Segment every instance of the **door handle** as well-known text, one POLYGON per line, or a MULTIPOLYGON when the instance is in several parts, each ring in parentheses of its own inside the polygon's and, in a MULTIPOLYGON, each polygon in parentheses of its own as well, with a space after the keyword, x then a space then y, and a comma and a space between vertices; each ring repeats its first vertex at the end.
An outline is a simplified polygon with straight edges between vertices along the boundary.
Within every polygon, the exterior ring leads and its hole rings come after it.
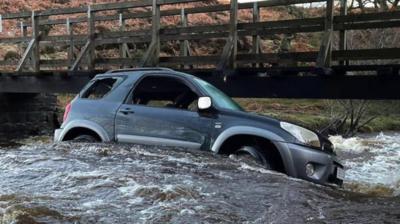
POLYGON ((127 109, 121 109, 119 112, 126 115, 128 114, 132 114, 135 112, 129 108, 125 108, 127 109))

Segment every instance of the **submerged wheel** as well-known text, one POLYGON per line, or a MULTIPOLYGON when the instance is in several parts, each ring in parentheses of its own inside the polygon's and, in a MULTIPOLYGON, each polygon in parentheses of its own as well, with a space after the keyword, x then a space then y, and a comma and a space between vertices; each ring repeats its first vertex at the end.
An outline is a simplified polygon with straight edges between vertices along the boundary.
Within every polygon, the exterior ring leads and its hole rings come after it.
POLYGON ((72 139, 73 142, 85 142, 87 143, 98 142, 98 139, 97 139, 93 136, 85 134, 81 134, 83 135, 79 135, 72 139))
POLYGON ((264 166, 265 168, 270 169, 271 169, 271 166, 267 159, 266 155, 265 154, 262 150, 262 149, 256 146, 242 146, 242 147, 235 151, 232 155, 238 159, 238 160, 246 162, 252 162, 252 161, 264 166))

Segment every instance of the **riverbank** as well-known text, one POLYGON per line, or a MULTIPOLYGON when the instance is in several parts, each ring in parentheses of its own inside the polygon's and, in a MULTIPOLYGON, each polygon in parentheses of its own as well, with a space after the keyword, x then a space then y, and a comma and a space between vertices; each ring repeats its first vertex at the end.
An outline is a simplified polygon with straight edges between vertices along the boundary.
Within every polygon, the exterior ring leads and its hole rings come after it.
MULTIPOLYGON (((333 111, 338 105, 335 100, 293 99, 252 99, 237 98, 234 100, 243 107, 247 111, 269 116, 279 119, 297 123, 315 130, 320 130, 326 127, 330 122, 333 111)), ((400 131, 400 101, 389 101, 368 101, 367 117, 375 116, 376 118, 360 130, 360 133, 370 133, 386 131, 400 131)), ((59 95, 58 98, 59 118, 62 118, 65 106, 72 100, 75 95, 59 95)))
MULTIPOLYGON (((283 120, 297 123, 315 130, 320 130, 326 127, 331 122, 332 116, 339 104, 334 100, 321 100, 299 99, 234 99, 247 111, 270 116, 283 120)), ((387 131, 400 131, 400 101, 385 101, 368 101, 368 109, 366 113, 366 117, 376 117, 372 121, 359 130, 362 133, 369 133, 387 131)))

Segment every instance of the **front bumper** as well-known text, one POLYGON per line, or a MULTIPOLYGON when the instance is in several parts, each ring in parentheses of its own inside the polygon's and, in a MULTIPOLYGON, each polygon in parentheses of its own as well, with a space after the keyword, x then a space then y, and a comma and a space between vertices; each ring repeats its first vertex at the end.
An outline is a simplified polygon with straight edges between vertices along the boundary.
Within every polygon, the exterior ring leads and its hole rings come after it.
POLYGON ((329 185, 333 184, 340 186, 343 184, 343 166, 338 160, 335 155, 328 153, 309 147, 295 144, 287 143, 287 146, 290 152, 292 158, 292 162, 293 176, 299 178, 313 182, 318 184, 329 185), (312 164, 314 168, 314 171, 312 175, 308 174, 307 176, 306 167, 307 164, 312 164))

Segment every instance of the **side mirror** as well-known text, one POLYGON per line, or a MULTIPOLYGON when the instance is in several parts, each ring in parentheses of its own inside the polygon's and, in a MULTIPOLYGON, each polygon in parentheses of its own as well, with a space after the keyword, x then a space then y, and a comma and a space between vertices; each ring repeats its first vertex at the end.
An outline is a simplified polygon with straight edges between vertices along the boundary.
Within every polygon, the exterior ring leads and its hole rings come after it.
POLYGON ((200 97, 198 100, 198 109, 201 110, 206 110, 211 108, 212 104, 212 99, 209 97, 200 97))

